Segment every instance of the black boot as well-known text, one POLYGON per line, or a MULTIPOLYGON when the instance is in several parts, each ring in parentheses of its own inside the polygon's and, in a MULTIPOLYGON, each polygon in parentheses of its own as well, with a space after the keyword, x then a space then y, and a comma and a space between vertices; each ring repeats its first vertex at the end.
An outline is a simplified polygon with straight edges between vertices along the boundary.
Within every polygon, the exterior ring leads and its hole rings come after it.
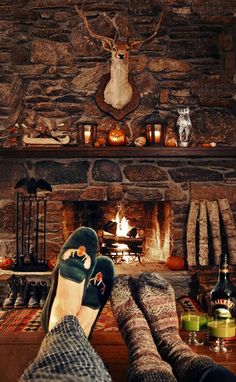
POLYGON ((19 287, 16 299, 14 304, 14 308, 19 309, 27 307, 28 290, 28 286, 27 279, 25 276, 19 278, 19 287))
POLYGON ((8 296, 7 296, 3 302, 3 309, 10 309, 14 308, 14 304, 17 297, 17 294, 19 289, 19 285, 17 277, 14 274, 7 282, 9 290, 8 296))
POLYGON ((37 294, 37 283, 35 281, 31 281, 29 284, 29 291, 28 295, 29 297, 28 304, 28 308, 38 308, 39 306, 39 304, 37 294))
POLYGON ((47 298, 48 290, 47 282, 45 281, 40 281, 39 284, 40 297, 39 302, 39 306, 42 308, 44 305, 46 298, 47 298))

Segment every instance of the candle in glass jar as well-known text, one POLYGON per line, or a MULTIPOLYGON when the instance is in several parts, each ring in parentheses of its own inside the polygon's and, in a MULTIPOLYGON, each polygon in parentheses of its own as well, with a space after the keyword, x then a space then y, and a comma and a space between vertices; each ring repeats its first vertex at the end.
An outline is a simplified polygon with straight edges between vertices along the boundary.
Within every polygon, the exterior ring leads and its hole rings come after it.
POLYGON ((89 144, 91 141, 91 126, 89 125, 84 125, 84 142, 85 144, 89 144))

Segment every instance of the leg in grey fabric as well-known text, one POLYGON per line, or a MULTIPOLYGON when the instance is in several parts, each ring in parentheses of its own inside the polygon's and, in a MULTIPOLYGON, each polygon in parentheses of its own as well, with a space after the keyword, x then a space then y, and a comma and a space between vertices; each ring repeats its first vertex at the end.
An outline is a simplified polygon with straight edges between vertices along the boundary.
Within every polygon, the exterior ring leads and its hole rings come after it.
POLYGON ((75 316, 64 316, 58 323, 45 337, 42 343, 38 354, 33 362, 24 372, 19 381, 22 382, 30 381, 34 382, 55 381, 72 382, 76 381, 81 382, 111 382, 112 380, 101 359, 90 344, 81 327, 78 320, 75 316))

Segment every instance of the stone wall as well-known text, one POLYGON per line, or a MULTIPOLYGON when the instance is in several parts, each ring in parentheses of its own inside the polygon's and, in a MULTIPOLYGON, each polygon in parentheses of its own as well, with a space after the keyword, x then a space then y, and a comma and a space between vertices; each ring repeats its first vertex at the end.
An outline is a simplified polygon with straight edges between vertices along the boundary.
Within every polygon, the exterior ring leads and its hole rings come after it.
MULTIPOLYGON (((55 127, 63 121, 64 127, 71 136, 71 143, 74 143, 74 132, 78 120, 91 120, 99 123, 98 130, 99 134, 105 136, 114 120, 97 107, 94 97, 102 75, 109 71, 109 53, 103 49, 101 43, 89 36, 75 9, 73 0, 42 0, 20 1, 3 0, 0 4, 0 30, 1 34, 0 55, 0 144, 7 147, 23 145, 21 139, 25 131, 21 126, 22 121, 32 130, 39 128, 44 124, 55 127)), ((236 118, 231 112, 232 97, 236 91, 236 86, 233 80, 235 65, 232 42, 232 31, 235 20, 236 5, 234 0, 181 0, 164 0, 168 12, 157 39, 130 53, 130 71, 141 94, 141 102, 137 109, 125 117, 122 122, 126 127, 129 135, 133 138, 144 134, 144 119, 156 109, 168 122, 170 130, 174 129, 177 116, 177 106, 190 106, 193 126, 192 145, 208 141, 233 145, 236 137, 236 118)), ((117 16, 121 39, 127 26, 130 39, 144 39, 152 33, 157 22, 160 9, 157 5, 157 1, 150 0, 130 1, 125 0, 117 1, 105 0, 101 2, 86 0, 85 8, 92 28, 98 33, 114 36, 114 29, 101 14, 104 10, 111 17, 117 16)))

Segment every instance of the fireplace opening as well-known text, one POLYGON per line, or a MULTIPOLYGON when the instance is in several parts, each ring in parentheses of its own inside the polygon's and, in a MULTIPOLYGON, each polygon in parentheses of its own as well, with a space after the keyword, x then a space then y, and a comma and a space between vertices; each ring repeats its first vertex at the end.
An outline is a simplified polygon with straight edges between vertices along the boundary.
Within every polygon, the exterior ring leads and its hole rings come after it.
POLYGON ((170 202, 98 202, 88 201, 84 202, 78 201, 65 201, 63 211, 63 231, 64 241, 77 228, 81 226, 87 226, 93 228, 98 234, 100 245, 100 253, 109 256, 115 263, 148 262, 156 262, 165 263, 171 251, 171 226, 172 210, 170 202))

